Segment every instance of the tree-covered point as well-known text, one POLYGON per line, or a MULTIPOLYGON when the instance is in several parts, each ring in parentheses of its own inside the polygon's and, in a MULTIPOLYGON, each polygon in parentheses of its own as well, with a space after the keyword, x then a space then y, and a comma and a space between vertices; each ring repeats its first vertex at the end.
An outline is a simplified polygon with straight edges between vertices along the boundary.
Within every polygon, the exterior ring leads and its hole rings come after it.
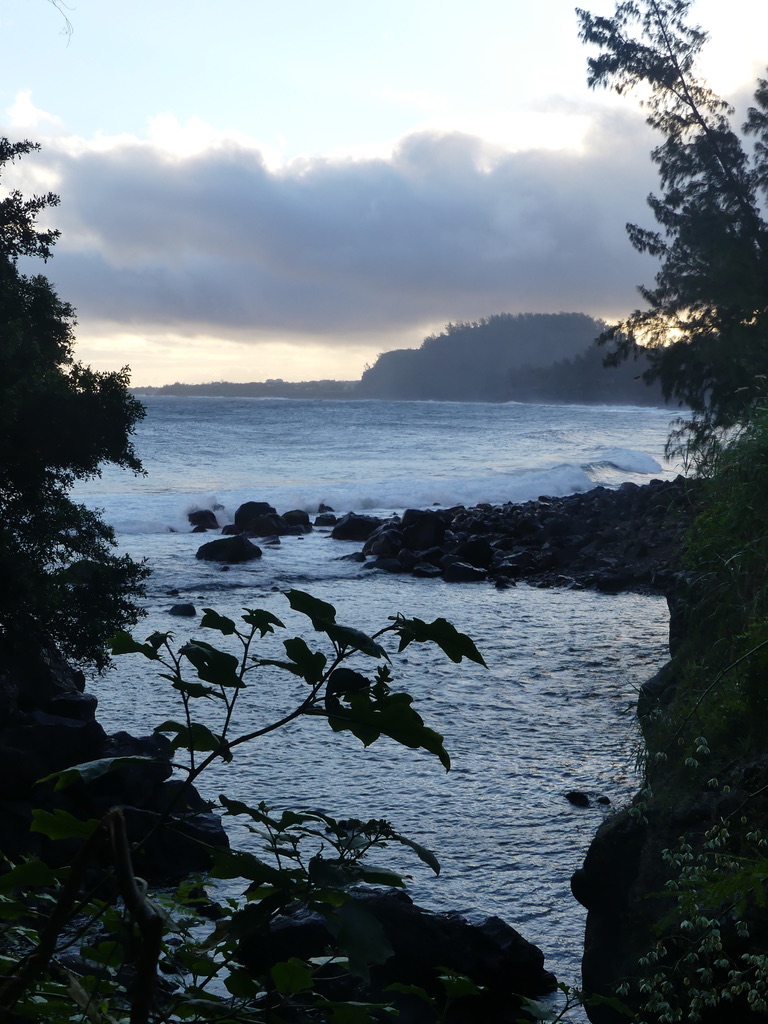
POLYGON ((356 391, 356 396, 405 400, 504 401, 513 397, 508 387, 512 372, 523 367, 544 367, 564 359, 574 358, 590 346, 607 324, 582 313, 537 314, 533 313, 516 314, 503 313, 472 322, 449 323, 440 334, 427 337, 419 349, 405 349, 382 353, 374 365, 365 371, 356 391))
POLYGON ((653 286, 638 289, 647 305, 611 328, 603 339, 616 342, 608 360, 618 363, 642 345, 652 348, 646 380, 660 382, 664 395, 690 407, 694 417, 683 433, 695 450, 706 444, 722 429, 744 421, 765 394, 768 369, 768 225, 764 217, 768 192, 768 81, 759 79, 753 106, 739 133, 732 125, 733 109, 698 77, 695 63, 708 35, 686 21, 692 0, 631 0, 617 4, 613 17, 601 17, 579 9, 581 39, 598 47, 598 55, 589 60, 589 85, 607 87, 621 94, 638 88, 647 112, 647 123, 663 137, 651 155, 659 170, 661 193, 647 199, 660 230, 627 225, 632 246, 659 259, 660 267, 653 286))
MULTIPOLYGON (((73 308, 59 298, 46 276, 23 274, 18 264, 31 258, 48 259, 59 232, 37 229, 38 213, 59 203, 55 194, 26 198, 14 188, 0 202, 0 641, 6 654, 37 637, 48 637, 70 658, 103 666, 106 641, 118 629, 135 622, 138 614, 135 599, 146 571, 127 557, 115 554, 113 532, 98 515, 69 498, 73 483, 99 474, 101 464, 112 463, 138 473, 142 468, 130 439, 132 432, 144 413, 142 405, 128 393, 128 370, 100 373, 75 361, 73 354, 75 316, 73 308)), ((0 170, 38 148, 34 143, 0 139, 0 170)))

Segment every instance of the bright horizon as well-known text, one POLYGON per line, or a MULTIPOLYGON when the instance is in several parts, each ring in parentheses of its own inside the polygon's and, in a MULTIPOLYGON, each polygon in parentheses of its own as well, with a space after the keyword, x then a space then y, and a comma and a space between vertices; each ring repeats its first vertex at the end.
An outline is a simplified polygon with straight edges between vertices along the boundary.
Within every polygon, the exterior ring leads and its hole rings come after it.
MULTIPOLYGON (((648 153, 654 142, 635 100, 586 89, 587 48, 580 43, 571 0, 478 0, 471 13, 457 0, 355 4, 343 0, 298 0, 278 7, 258 0, 232 0, 224 14, 199 0, 139 0, 127 7, 83 0, 67 11, 74 32, 67 39, 61 14, 47 0, 2 0, 0 21, 5 43, 0 108, 0 132, 12 139, 29 138, 44 146, 5 175, 3 184, 28 192, 55 190, 63 200, 49 220, 63 231, 52 261, 41 269, 79 313, 77 357, 99 370, 131 365, 134 386, 213 381, 356 379, 381 350, 415 346, 448 323, 500 313, 577 311, 611 320, 637 306, 636 284, 652 282, 655 263, 634 253, 625 235, 625 222, 653 223, 644 198, 657 184, 648 153)), ((734 100, 741 121, 758 74, 765 74, 768 4, 761 0, 697 0, 691 16, 712 34, 702 69, 713 88, 734 100)), ((611 14, 614 3, 583 4, 596 13, 611 14)))

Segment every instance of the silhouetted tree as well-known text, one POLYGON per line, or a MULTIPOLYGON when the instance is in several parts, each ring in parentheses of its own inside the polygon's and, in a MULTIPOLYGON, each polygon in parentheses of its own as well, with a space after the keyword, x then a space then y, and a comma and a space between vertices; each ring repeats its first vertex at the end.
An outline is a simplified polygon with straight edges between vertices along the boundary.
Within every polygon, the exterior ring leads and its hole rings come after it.
MULTIPOLYGON (((115 555, 113 531, 97 515, 68 496, 74 482, 99 474, 101 464, 110 462, 136 472, 142 469, 129 437, 145 410, 128 392, 128 370, 100 374, 73 360, 74 309, 60 299, 45 276, 22 274, 18 261, 36 257, 47 261, 59 232, 37 230, 36 215, 59 202, 54 194, 26 198, 13 189, 0 202, 0 642, 6 650, 49 636, 66 655, 101 666, 105 661, 105 641, 119 628, 134 623, 139 613, 134 600, 146 571, 128 557, 115 555)), ((0 137, 0 172, 10 163, 40 147, 28 142, 12 143, 0 137)))
POLYGON ((691 0, 633 0, 617 4, 613 18, 598 17, 579 9, 581 39, 600 48, 599 56, 589 59, 589 84, 624 93, 641 86, 648 124, 664 136, 651 155, 658 167, 662 193, 647 199, 661 230, 652 231, 630 223, 628 231, 632 246, 661 260, 654 286, 639 289, 648 306, 611 328, 601 340, 616 342, 608 361, 618 363, 644 345, 651 347, 650 367, 644 373, 646 381, 658 380, 665 396, 691 407, 694 422, 676 435, 695 448, 712 440, 720 430, 745 420, 755 402, 765 395, 768 366, 768 229, 760 208, 768 193, 768 84, 761 80, 743 132, 757 136, 757 145, 748 148, 731 125, 732 108, 709 89, 696 73, 696 59, 708 35, 686 21, 691 0))

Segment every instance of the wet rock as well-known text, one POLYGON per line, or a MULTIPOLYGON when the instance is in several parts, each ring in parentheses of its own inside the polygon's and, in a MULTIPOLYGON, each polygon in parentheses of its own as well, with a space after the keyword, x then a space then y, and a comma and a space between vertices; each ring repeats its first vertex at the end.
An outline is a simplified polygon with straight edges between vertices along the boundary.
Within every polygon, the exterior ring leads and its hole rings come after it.
POLYGON ((574 806, 582 808, 586 808, 590 806, 590 801, 588 795, 580 791, 570 791, 565 794, 565 799, 574 806))
POLYGON ((339 520, 333 512, 322 512, 315 517, 314 524, 315 527, 332 527, 336 525, 339 520))
POLYGON ((235 513, 234 520, 234 526, 237 532, 247 533, 252 531, 255 522, 265 516, 272 515, 276 515, 276 509, 267 502, 248 501, 240 505, 235 513))
POLYGON ((215 540, 202 545, 196 553, 196 559, 234 564, 245 562, 256 559, 262 556, 262 550, 241 533, 215 540))
POLYGON ((487 576, 487 572, 483 570, 464 562, 457 561, 447 566, 443 574, 446 582, 479 582, 485 580, 487 576))
POLYGON ((194 617, 196 614, 196 609, 193 603, 180 603, 178 604, 174 604, 168 611, 169 614, 179 617, 194 617))
POLYGON ((344 540, 365 541, 375 530, 381 526, 383 521, 377 517, 361 515, 350 512, 337 522, 332 531, 331 536, 335 539, 344 540))
POLYGON ((188 520, 195 532, 204 532, 208 530, 215 530, 220 527, 215 514, 211 509, 199 509, 188 513, 188 520))

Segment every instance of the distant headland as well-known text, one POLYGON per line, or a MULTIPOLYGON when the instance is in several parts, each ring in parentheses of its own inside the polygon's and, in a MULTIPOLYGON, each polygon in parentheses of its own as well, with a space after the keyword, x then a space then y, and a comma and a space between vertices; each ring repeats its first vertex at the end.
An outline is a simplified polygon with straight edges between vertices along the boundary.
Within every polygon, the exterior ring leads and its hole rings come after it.
POLYGON ((648 386, 641 378, 649 363, 643 357, 607 369, 595 340, 608 325, 583 313, 519 314, 502 313, 471 322, 449 323, 440 334, 427 337, 418 349, 401 349, 382 353, 358 380, 324 380, 289 382, 279 379, 240 383, 219 381, 201 384, 176 383, 159 387, 135 387, 135 394, 334 400, 367 399, 452 401, 503 401, 651 405, 665 405, 659 386, 648 386))

